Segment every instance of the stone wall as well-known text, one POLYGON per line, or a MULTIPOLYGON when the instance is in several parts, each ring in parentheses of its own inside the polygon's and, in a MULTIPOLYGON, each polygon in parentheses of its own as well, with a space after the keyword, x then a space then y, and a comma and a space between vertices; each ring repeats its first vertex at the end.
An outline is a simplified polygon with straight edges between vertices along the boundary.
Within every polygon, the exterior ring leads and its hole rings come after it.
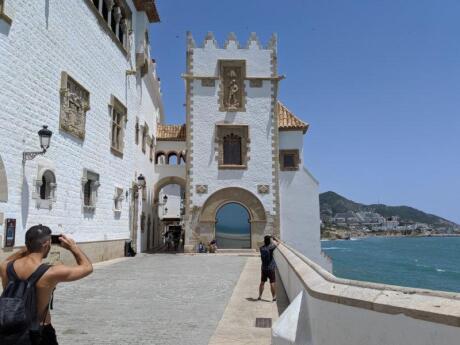
POLYGON ((460 294, 407 288, 341 279, 334 276, 310 260, 291 248, 281 244, 275 252, 275 258, 281 280, 291 303, 272 327, 272 344, 278 345, 293 344, 376 345, 392 345, 396 344, 413 345, 456 345, 460 336, 460 294))
MULTIPOLYGON (((134 140, 136 119, 142 125, 147 124, 151 138, 162 109, 158 83, 153 64, 149 64, 148 72, 142 79, 139 74, 126 76, 126 71, 134 69, 136 46, 134 37, 144 37, 149 24, 145 13, 136 11, 132 1, 127 1, 133 14, 133 30, 132 45, 127 55, 107 32, 106 28, 91 7, 91 1, 52 2, 19 0, 9 2, 9 9, 13 14, 10 29, 0 31, 0 124, 0 135, 3 139, 0 154, 4 164, 8 180, 8 203, 0 202, 0 212, 7 218, 17 218, 16 245, 23 244, 25 230, 33 224, 42 223, 50 226, 54 232, 70 233, 78 242, 123 240, 130 237, 130 220, 129 203, 132 184, 140 173, 146 176, 147 186, 146 199, 138 201, 145 214, 152 212, 152 199, 154 180, 153 162, 149 160, 149 152, 144 153, 134 140), (89 109, 86 113, 85 134, 83 140, 61 129, 59 121, 61 74, 65 71, 89 92, 89 109), (56 199, 50 209, 37 209, 32 198, 40 164, 53 167, 56 178, 56 199), (109 105, 112 95, 119 99, 127 109, 127 119, 124 130, 124 151, 122 156, 111 154, 111 111, 109 105), (83 169, 90 169, 100 175, 100 186, 97 191, 97 202, 94 212, 85 212, 82 207, 82 179, 83 169), (53 133, 50 149, 44 156, 26 162, 24 168, 21 162, 23 151, 36 151, 40 150, 37 132, 45 123, 53 133), (115 187, 123 188, 123 199, 121 212, 113 212, 115 187)), ((138 250, 146 248, 147 233, 138 231, 138 250)), ((5 230, 0 226, 1 235, 5 230)))

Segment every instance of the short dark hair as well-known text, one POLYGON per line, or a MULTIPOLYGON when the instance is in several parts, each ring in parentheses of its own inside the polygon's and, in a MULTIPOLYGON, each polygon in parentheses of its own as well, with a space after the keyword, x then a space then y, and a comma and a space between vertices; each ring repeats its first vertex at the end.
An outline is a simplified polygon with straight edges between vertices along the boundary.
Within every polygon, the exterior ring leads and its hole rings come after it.
POLYGON ((267 235, 265 236, 264 237, 264 243, 265 245, 269 245, 271 242, 271 235, 267 235))
POLYGON ((30 253, 39 252, 42 250, 42 247, 45 242, 50 239, 52 233, 50 228, 41 224, 30 227, 27 231, 25 235, 25 242, 27 249, 30 253))

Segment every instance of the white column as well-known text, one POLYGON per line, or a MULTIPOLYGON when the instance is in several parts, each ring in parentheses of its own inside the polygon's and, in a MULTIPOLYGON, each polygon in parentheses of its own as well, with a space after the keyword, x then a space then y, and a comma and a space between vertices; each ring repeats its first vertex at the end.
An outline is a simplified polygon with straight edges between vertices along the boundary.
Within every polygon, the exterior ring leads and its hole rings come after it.
POLYGON ((118 38, 120 26, 120 21, 122 16, 120 7, 115 7, 114 10, 114 17, 116 24, 115 35, 116 33, 117 38, 118 38))
POLYGON ((114 6, 115 2, 114 0, 106 0, 107 5, 108 9, 107 24, 108 22, 109 27, 111 27, 112 13, 111 13, 114 6))

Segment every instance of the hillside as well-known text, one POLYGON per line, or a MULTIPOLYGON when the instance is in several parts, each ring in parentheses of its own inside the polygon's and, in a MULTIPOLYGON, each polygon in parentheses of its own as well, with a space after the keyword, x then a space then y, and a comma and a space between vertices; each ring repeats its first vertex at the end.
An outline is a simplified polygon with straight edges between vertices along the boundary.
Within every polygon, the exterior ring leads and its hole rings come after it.
POLYGON ((426 213, 417 209, 407 206, 389 206, 382 204, 374 204, 368 205, 357 203, 331 191, 320 194, 320 208, 322 213, 328 213, 333 215, 344 212, 351 211, 373 211, 385 217, 396 216, 400 217, 400 220, 404 222, 410 222, 425 223, 434 227, 435 228, 448 226, 459 227, 459 225, 441 217, 431 214, 426 213))

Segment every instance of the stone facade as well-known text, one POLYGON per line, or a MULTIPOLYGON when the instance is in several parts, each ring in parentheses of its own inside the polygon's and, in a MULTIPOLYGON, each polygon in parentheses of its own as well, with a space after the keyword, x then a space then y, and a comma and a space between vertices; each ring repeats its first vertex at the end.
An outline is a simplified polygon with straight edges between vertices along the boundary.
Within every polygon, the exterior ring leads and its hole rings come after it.
POLYGON ((272 104, 276 104, 276 95, 272 88, 272 83, 278 84, 276 68, 273 64, 273 48, 265 48, 260 45, 256 36, 252 35, 246 47, 241 47, 234 34, 230 34, 224 47, 220 47, 210 32, 206 37, 202 47, 197 47, 191 35, 188 36, 187 71, 185 76, 187 83, 187 169, 189 176, 187 183, 187 201, 186 249, 192 250, 198 240, 208 241, 215 237, 215 216, 218 208, 208 200, 217 199, 219 206, 227 202, 239 200, 250 212, 252 247, 258 247, 265 233, 279 233, 277 207, 277 188, 269 188, 260 194, 258 185, 272 186, 277 167, 273 163, 273 144, 277 131, 277 124, 272 104), (231 133, 241 139, 241 164, 233 166, 223 164, 223 138, 231 133), (200 193, 197 185, 207 184, 208 194, 200 193), (253 218, 257 212, 253 208, 255 204, 263 217, 253 218), (202 80, 216 80, 215 87, 202 80), (209 145, 209 138, 213 138, 215 145, 209 145), (259 80, 251 86, 251 80, 259 80), (257 200, 256 204, 249 200, 257 200))
POLYGON ((156 176, 148 152, 144 153, 134 139, 136 118, 150 129, 148 135, 151 139, 162 116, 161 92, 155 66, 148 55, 147 72, 144 76, 127 74, 132 68, 130 61, 135 61, 136 48, 145 43, 145 32, 149 28, 152 9, 142 8, 139 12, 131 0, 124 1, 132 15, 129 49, 121 49, 107 23, 101 19, 92 1, 50 2, 18 0, 5 2, 8 11, 12 16, 13 24, 9 30, 4 30, 0 20, 0 103, 2 107, 0 114, 0 135, 3 139, 0 151, 0 213, 2 220, 0 226, 1 248, 4 244, 4 219, 11 218, 16 219, 16 246, 23 245, 26 228, 38 223, 49 225, 54 233, 67 232, 82 244, 93 243, 95 259, 100 260, 122 255, 125 239, 135 239, 138 251, 147 250, 149 231, 140 232, 140 214, 153 217, 153 188, 156 176), (127 109, 122 157, 111 153, 111 137, 112 115, 109 105, 114 96, 127 109), (50 147, 46 153, 21 165, 22 151, 40 151, 37 132, 45 123, 53 133, 50 147), (83 186, 84 168, 99 175, 96 200, 93 209, 84 208, 84 191, 83 186), (43 173, 51 170, 55 178, 55 193, 45 206, 39 198, 43 173), (137 192, 134 184, 140 173, 146 178, 145 199, 133 197, 137 192), (114 210, 114 192, 118 188, 123 189, 123 198, 119 198, 117 208, 114 210), (63 39, 64 34, 68 35, 70 28, 72 39, 63 39))

